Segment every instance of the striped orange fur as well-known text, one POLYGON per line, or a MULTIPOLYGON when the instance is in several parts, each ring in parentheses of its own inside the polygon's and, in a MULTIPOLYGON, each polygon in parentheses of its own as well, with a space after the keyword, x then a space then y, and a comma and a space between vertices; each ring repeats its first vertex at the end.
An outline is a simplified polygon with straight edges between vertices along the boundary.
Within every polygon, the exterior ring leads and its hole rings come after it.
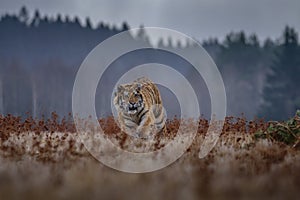
POLYGON ((114 101, 114 105, 118 112, 118 120, 121 130, 129 134, 142 138, 147 138, 152 135, 166 130, 165 124, 166 120, 166 114, 162 104, 161 96, 157 87, 150 79, 143 77, 136 80, 132 83, 119 85, 115 94, 114 101))

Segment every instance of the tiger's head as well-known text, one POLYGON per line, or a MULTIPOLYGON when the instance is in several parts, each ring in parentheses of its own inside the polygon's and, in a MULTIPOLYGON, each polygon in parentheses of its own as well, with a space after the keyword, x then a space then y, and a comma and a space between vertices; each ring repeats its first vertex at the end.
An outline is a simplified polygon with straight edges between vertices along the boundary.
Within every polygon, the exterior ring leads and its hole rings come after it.
POLYGON ((144 105, 143 96, 141 92, 142 85, 138 83, 134 83, 132 84, 126 84, 118 85, 117 90, 115 93, 114 101, 114 105, 119 109, 126 114, 133 115, 137 113, 143 109, 144 105))

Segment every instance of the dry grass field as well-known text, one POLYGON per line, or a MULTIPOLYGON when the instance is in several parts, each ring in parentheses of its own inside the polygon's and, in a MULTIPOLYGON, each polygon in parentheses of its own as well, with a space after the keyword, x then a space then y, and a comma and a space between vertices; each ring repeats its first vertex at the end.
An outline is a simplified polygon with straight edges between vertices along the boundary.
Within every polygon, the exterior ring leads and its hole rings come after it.
MULTIPOLYGON (((243 118, 228 117, 219 140, 214 149, 203 159, 198 158, 199 148, 203 140, 208 127, 208 120, 200 119, 197 135, 193 143, 183 156, 174 163, 167 167, 155 172, 140 174, 132 174, 120 172, 105 166, 92 157, 85 149, 79 138, 74 126, 68 119, 59 120, 54 112, 52 118, 47 120, 36 120, 29 117, 25 120, 11 115, 5 116, 0 116, 0 199, 138 199, 275 199, 297 199, 300 195, 300 163, 299 138, 300 121, 298 115, 286 123, 272 122, 265 122, 261 120, 247 121, 243 118)), ((119 134, 119 130, 112 118, 98 120, 106 134, 122 148, 130 148, 125 134, 119 134)), ((168 122, 168 133, 164 137, 169 140, 173 138, 179 125, 179 120, 175 119, 168 122)), ((163 146, 162 142, 163 138, 157 137, 152 148, 158 149, 163 146)))

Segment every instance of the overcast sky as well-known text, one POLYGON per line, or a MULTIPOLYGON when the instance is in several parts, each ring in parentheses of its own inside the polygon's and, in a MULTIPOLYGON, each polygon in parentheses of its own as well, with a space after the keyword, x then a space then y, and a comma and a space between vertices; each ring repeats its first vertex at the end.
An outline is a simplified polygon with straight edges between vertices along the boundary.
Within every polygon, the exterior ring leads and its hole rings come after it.
POLYGON ((40 9, 41 14, 55 15, 59 13, 73 17, 78 15, 82 20, 87 16, 91 18, 94 25, 101 21, 113 24, 120 25, 123 21, 127 21, 131 27, 137 27, 141 24, 148 26, 156 26, 174 29, 201 40, 211 37, 218 37, 222 39, 224 35, 232 31, 244 30, 248 33, 256 33, 261 38, 271 37, 276 38, 280 35, 285 25, 292 25, 299 33, 300 27, 300 0, 0 0, 0 14, 18 12, 21 6, 25 5, 32 14, 35 9, 40 9))

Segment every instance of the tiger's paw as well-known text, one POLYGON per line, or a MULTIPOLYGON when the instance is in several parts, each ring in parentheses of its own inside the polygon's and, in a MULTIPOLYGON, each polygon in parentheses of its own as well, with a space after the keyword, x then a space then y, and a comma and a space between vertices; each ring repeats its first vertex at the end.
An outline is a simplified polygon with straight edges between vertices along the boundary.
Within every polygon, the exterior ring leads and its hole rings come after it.
POLYGON ((139 132, 137 132, 134 134, 135 138, 147 140, 151 138, 152 138, 150 134, 146 134, 139 132))

